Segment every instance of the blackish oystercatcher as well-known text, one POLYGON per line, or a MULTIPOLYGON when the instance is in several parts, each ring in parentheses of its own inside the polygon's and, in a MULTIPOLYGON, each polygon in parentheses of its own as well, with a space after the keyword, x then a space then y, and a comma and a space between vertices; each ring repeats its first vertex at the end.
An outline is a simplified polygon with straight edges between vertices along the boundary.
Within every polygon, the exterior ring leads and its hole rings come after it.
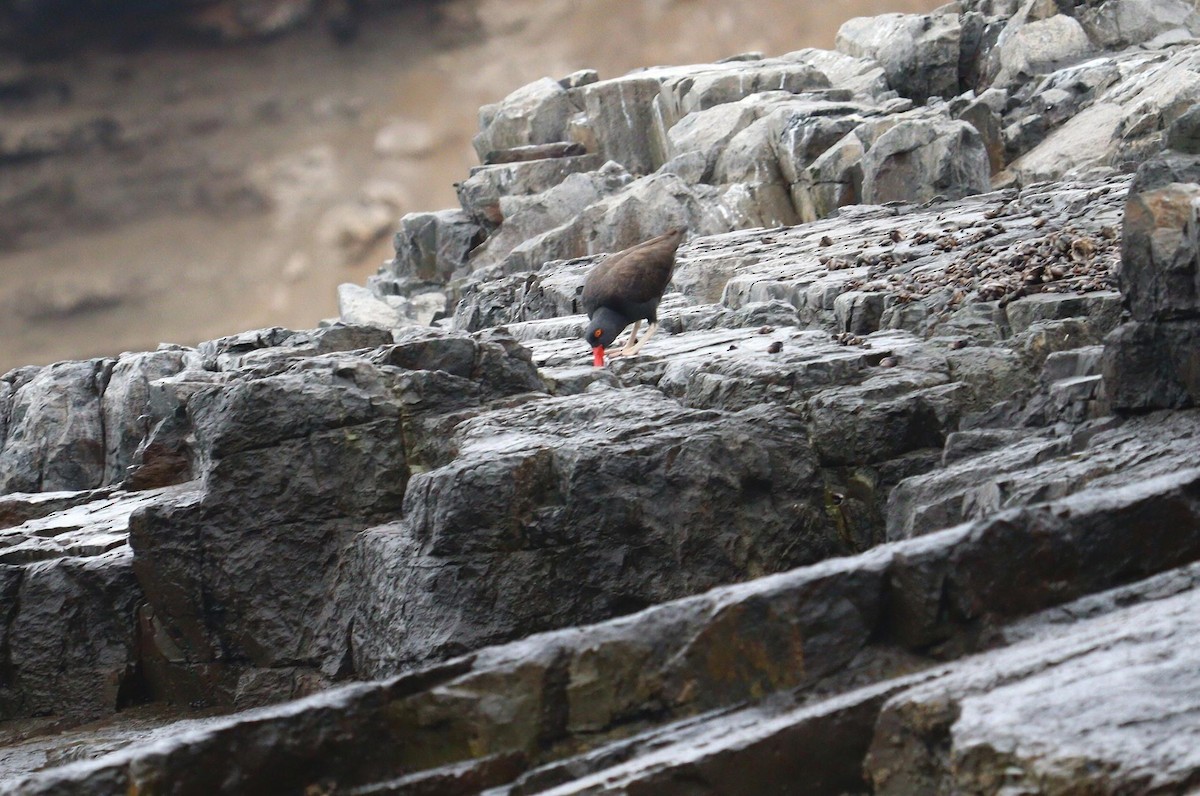
POLYGON ((634 325, 626 347, 610 356, 628 356, 636 354, 657 330, 657 308, 673 272, 676 252, 687 228, 677 227, 663 234, 611 255, 590 271, 583 286, 581 300, 590 320, 585 336, 593 350, 594 366, 603 366, 606 349, 627 325, 634 325), (642 318, 650 322, 645 336, 638 340, 637 333, 642 318))

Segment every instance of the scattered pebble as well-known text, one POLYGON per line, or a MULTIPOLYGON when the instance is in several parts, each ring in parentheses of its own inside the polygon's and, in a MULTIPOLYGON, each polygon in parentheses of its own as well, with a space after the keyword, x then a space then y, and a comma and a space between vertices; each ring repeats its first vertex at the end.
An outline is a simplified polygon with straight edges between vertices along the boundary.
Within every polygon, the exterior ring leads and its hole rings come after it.
MULTIPOLYGON (((859 255, 857 266, 871 266, 867 278, 852 278, 845 283, 845 290, 884 291, 891 293, 899 303, 908 303, 950 289, 950 307, 970 301, 999 301, 1003 306, 1018 298, 1036 293, 1085 292, 1115 289, 1115 269, 1121 256, 1118 236, 1068 227, 1047 233, 1042 237, 1004 245, 992 239, 1006 230, 1001 224, 990 223, 980 226, 956 226, 954 231, 914 234, 912 243, 928 242, 954 259, 938 258, 936 266, 904 271, 897 259, 859 255)), ((840 267, 832 257, 825 267, 832 271, 840 267)), ((1045 220, 1039 217, 1033 222, 1040 227, 1045 220)), ((909 256, 900 259, 905 263, 913 258, 909 256)))
POLYGON ((778 341, 773 341, 770 345, 767 350, 768 353, 773 354, 779 353, 782 350, 783 346, 782 342, 778 341))

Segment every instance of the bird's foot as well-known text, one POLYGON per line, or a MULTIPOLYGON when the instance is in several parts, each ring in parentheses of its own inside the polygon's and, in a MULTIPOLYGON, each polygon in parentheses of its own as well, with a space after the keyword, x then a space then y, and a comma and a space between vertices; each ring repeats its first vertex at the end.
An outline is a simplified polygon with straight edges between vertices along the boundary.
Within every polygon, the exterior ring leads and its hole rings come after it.
POLYGON ((653 335, 657 329, 657 323, 651 323, 645 334, 640 337, 634 335, 620 351, 620 355, 629 357, 637 355, 646 343, 653 335))
POLYGON ((650 335, 647 335, 636 341, 630 341, 627 345, 623 347, 620 353, 625 356, 636 356, 644 346, 650 335))
POLYGON ((635 356, 640 350, 642 346, 642 341, 631 341, 618 351, 613 352, 608 356, 613 357, 628 357, 635 356))

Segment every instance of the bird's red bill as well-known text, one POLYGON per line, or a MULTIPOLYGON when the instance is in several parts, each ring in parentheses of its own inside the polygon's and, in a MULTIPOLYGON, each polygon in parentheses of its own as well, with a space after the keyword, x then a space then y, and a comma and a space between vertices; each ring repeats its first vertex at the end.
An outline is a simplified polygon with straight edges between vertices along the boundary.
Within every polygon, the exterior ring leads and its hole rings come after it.
POLYGON ((604 346, 597 346, 593 348, 594 367, 604 367, 605 350, 604 346))

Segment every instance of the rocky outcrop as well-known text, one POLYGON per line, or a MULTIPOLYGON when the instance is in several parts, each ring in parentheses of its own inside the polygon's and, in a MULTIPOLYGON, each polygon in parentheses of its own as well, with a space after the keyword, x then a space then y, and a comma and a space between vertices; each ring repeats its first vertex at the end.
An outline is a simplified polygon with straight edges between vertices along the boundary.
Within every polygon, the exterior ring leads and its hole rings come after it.
POLYGON ((835 53, 809 51, 684 68, 661 67, 606 80, 587 72, 529 85, 481 112, 480 167, 458 187, 462 209, 405 217, 392 260, 367 287, 343 290, 346 323, 303 333, 271 328, 180 349, 14 371, 0 380, 0 545, 0 706, 25 734, 0 761, 17 794, 114 791, 396 793, 776 792, 786 782, 813 793, 1182 792, 1196 783, 1194 619, 1200 558, 1200 474, 1196 461, 1196 250, 1195 15, 1172 6, 1110 0, 1092 5, 963 3, 934 14, 848 22, 835 53), (640 355, 591 368, 577 299, 586 272, 610 252, 679 222, 690 228, 660 312, 661 331, 640 355), (234 713, 170 725, 190 704, 234 713), (102 724, 48 738, 47 731, 118 711, 102 724), (66 748, 92 760, 56 767, 66 748), (176 707, 147 720, 140 702, 176 707))
POLYGON ((301 692, 326 678, 348 674, 348 613, 335 598, 341 585, 339 559, 358 533, 378 521, 399 514, 413 466, 428 466, 424 426, 438 423, 427 415, 462 411, 511 394, 541 387, 522 351, 501 341, 439 337, 411 339, 359 354, 308 356, 287 347, 246 352, 223 384, 191 383, 184 373, 170 387, 187 393, 186 405, 204 482, 204 493, 141 512, 131 521, 130 538, 139 579, 154 610, 153 624, 169 642, 150 651, 161 663, 159 688, 201 694, 213 702, 250 704, 268 697, 282 679, 301 692), (258 508, 251 518, 243 511, 248 493, 258 508))
POLYGON ((110 360, 60 363, 46 368, 7 373, 10 395, 5 411, 7 423, 4 448, 0 458, 0 486, 5 492, 24 491, 31 492, 86 489, 100 486, 105 476, 104 429, 100 396, 110 377, 113 364, 110 360))
POLYGON ((1170 150, 1151 159, 1139 169, 1128 200, 1120 280, 1132 320, 1114 332, 1105 353, 1105 371, 1115 409, 1129 411, 1195 406, 1200 400, 1200 274, 1197 264, 1197 180, 1200 176, 1200 149, 1191 144, 1198 115, 1194 109, 1172 127, 1171 142, 1186 151, 1170 150))
MULTIPOLYGON (((251 790, 271 776, 274 788, 294 789, 318 782, 351 789, 369 784, 394 792, 470 793, 493 787, 518 791, 613 792, 700 782, 715 789, 735 776, 749 792, 759 792, 785 772, 813 776, 812 792, 835 793, 860 784, 863 759, 876 786, 901 791, 951 773, 941 755, 922 765, 931 734, 955 759, 985 745, 975 739, 1013 727, 975 703, 992 688, 1034 694, 1040 679, 1085 680, 1121 660, 1155 661, 1162 673, 1187 671, 1188 661, 1169 654, 1191 631, 1179 618, 1195 606, 1193 562, 1200 552, 1195 468, 1119 490, 1090 491, 880 550, 717 591, 589 628, 537 636, 382 683, 349 687, 247 720, 231 719, 150 752, 127 751, 78 769, 71 779, 30 784, 28 793, 70 791, 72 779, 124 789, 151 782, 187 793, 219 788, 251 790), (1005 651, 963 658, 980 647, 990 628, 1005 651), (1132 560, 1145 584, 1081 599, 1129 580, 1132 560), (1181 523, 1170 528, 1152 520, 1153 506, 1172 511, 1181 523), (919 706, 937 695, 937 712, 929 717, 919 706), (218 773, 206 762, 216 757, 229 762, 218 773), (1014 593, 1013 577, 1027 587, 1014 593)), ((1038 750, 1063 749, 1063 713, 1042 714, 1042 731, 975 770, 954 770, 963 779, 1002 772, 1038 783, 1041 767, 1055 764, 1038 750)), ((1105 722, 1114 729, 1126 756, 1145 738, 1181 726, 1172 711, 1156 711, 1137 688, 1105 722)), ((1085 759, 1114 782, 1137 782, 1143 757, 1123 766, 1109 745, 1084 747, 1085 759)), ((1152 772, 1181 781, 1195 768, 1187 753, 1162 751, 1152 772)), ((1078 783, 1087 766, 1080 760, 1065 776, 1078 783)), ((1155 673, 1141 667, 1126 684, 1155 673)))
MULTIPOLYGON (((484 109, 476 145, 481 156, 558 144, 569 155, 479 167, 459 189, 462 207, 482 243, 453 247, 440 265, 425 266, 435 284, 448 286, 448 315, 460 296, 483 278, 538 270, 545 261, 619 249, 681 220, 699 235, 824 219, 855 203, 921 202, 985 193, 993 184, 1017 186, 1114 169, 1130 171, 1162 146, 1166 128, 1198 98, 1193 49, 1182 44, 1197 26, 1195 14, 1168 4, 1140 16, 1135 4, 1110 1, 1072 16, 1069 9, 1027 3, 1014 15, 1002 15, 993 6, 852 20, 839 33, 837 53, 803 50, 776 58, 756 58, 687 69, 658 68, 581 84, 543 79, 484 109)), ((380 296, 432 289, 412 286, 414 248, 433 253, 423 230, 429 216, 415 215, 403 220, 395 260, 382 269, 374 284, 380 296)))
POLYGON ((963 32, 963 22, 957 14, 937 14, 925 15, 887 14, 871 18, 863 17, 850 20, 839 29, 836 44, 837 50, 854 57, 871 59, 881 67, 889 85, 902 95, 923 103, 931 97, 950 97, 960 94, 960 66, 963 32))
POLYGON ((1011 634, 1018 640, 1010 649, 954 668, 944 678, 921 684, 889 701, 880 715, 867 759, 867 772, 877 793, 896 794, 960 789, 966 792, 986 792, 1001 774, 1006 786, 1048 792, 1086 782, 1096 790, 1187 789, 1195 771, 1195 726, 1185 717, 1194 711, 1195 690, 1185 685, 1193 651, 1180 641, 1190 629, 1197 594, 1185 585, 1195 575, 1192 567, 1160 581, 1168 593, 1143 605, 1144 596, 1132 590, 1077 605, 1098 614, 1069 627, 1056 626, 1055 617, 1039 617, 1011 634), (1094 701, 1073 696, 1075 689, 1102 681, 1113 691, 1100 710, 1094 701), (1103 601, 1133 597, 1134 606, 1118 608, 1103 601), (1081 725, 1090 728, 1086 735, 1076 732, 1081 725))
POLYGON ((446 465, 412 478, 402 521, 369 530, 357 541, 360 576, 351 579, 363 589, 354 621, 355 670, 374 677, 393 673, 415 663, 541 630, 623 614, 722 583, 825 558, 842 547, 823 506, 825 489, 817 475, 817 461, 797 420, 778 408, 756 408, 734 413, 687 409, 649 387, 570 396, 482 414, 461 425, 452 443, 457 455, 446 465), (624 430, 615 436, 604 430, 616 426, 624 430))
POLYGON ((126 495, 95 493, 48 493, 43 497, 8 496, 1 503, 0 581, 3 585, 4 626, 0 633, 0 647, 4 652, 4 678, 0 685, 0 710, 5 718, 42 715, 72 716, 79 720, 103 717, 140 699, 136 613, 146 600, 133 569, 133 556, 127 541, 130 514, 178 493, 178 487, 126 495))

